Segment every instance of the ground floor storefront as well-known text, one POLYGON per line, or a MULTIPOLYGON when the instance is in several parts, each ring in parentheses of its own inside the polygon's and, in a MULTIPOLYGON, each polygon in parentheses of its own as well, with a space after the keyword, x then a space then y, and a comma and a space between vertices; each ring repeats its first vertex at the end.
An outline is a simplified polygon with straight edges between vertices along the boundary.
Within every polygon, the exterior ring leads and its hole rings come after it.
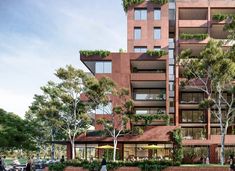
MULTIPOLYGON (((128 161, 143 160, 151 159, 164 160, 170 160, 172 157, 172 151, 173 145, 169 143, 168 144, 152 143, 151 144, 145 143, 119 143, 118 145, 116 158, 120 160, 128 161)), ((113 149, 102 149, 102 146, 107 145, 113 146, 112 145, 112 143, 108 143, 104 144, 105 143, 101 143, 97 144, 77 144, 75 145, 75 149, 76 157, 80 159, 84 159, 89 160, 94 159, 98 159, 102 158, 103 155, 107 156, 107 158, 111 160, 113 155, 113 149)))

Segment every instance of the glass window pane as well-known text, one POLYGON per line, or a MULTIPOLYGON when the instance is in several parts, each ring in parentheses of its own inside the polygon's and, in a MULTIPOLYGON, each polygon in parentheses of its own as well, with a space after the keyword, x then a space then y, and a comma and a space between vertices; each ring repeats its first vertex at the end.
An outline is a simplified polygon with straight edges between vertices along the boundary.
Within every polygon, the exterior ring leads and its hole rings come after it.
POLYGON ((157 40, 161 39, 161 29, 159 28, 154 28, 154 39, 157 40))
POLYGON ((147 18, 147 9, 135 9, 134 14, 134 19, 137 20, 146 20, 147 18))
POLYGON ((155 51, 160 51, 161 49, 161 47, 159 46, 157 46, 155 47, 154 48, 155 51))
POLYGON ((160 20, 161 16, 161 10, 159 9, 155 9, 154 12, 154 19, 156 20, 160 20))
POLYGON ((140 47, 136 46, 135 48, 134 46, 134 52, 139 53, 145 53, 147 51, 147 47, 140 47))
POLYGON ((112 62, 104 62, 104 73, 112 73, 112 62))
POLYGON ((174 50, 170 49, 169 52, 169 57, 170 59, 174 59, 174 50))
POLYGON ((96 64, 95 69, 96 73, 103 73, 103 62, 96 62, 96 64))
POLYGON ((141 39, 141 28, 140 27, 136 28, 138 27, 134 28, 134 38, 135 40, 140 39, 141 39))

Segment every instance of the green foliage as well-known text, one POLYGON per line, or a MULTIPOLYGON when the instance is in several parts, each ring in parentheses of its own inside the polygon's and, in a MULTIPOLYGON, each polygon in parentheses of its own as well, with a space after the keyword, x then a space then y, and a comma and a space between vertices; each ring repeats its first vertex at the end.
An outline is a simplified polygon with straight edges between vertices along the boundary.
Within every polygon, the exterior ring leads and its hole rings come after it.
POLYGON ((140 135, 144 133, 144 129, 140 127, 136 126, 135 125, 132 129, 132 134, 136 135, 140 135))
POLYGON ((80 50, 80 55, 87 57, 93 56, 97 56, 96 55, 101 57, 104 58, 110 55, 110 51, 104 50, 80 50))
POLYGON ((182 141, 183 137, 182 139, 181 129, 177 129, 173 131, 172 135, 172 139, 174 143, 173 154, 173 160, 174 164, 178 165, 179 164, 180 164, 183 158, 183 150, 182 141))
POLYGON ((152 123, 152 121, 157 120, 162 120, 166 121, 166 125, 168 125, 169 124, 170 116, 166 114, 133 114, 135 115, 131 115, 131 118, 136 122, 140 121, 144 121, 145 125, 148 125, 152 123))
POLYGON ((6 112, 6 111, 0 108, 0 139, 1 137, 0 144, 0 149, 1 151, 12 150, 20 149, 27 150, 36 150, 36 141, 32 138, 35 136, 40 136, 40 132, 38 132, 36 127, 29 121, 21 118, 17 115, 13 113, 6 112))
POLYGON ((207 109, 212 107, 214 105, 214 101, 209 99, 204 99, 206 100, 201 101, 199 105, 199 108, 203 109, 207 109))
POLYGON ((163 5, 164 4, 168 3, 168 0, 150 0, 150 2, 157 4, 163 5))
POLYGON ((146 0, 122 0, 122 3, 124 11, 126 12, 129 10, 127 9, 135 5, 138 5, 144 2, 146 0))
POLYGON ((63 171, 65 169, 66 165, 63 163, 56 163, 54 164, 49 164, 48 168, 49 170, 50 171, 63 171))
POLYGON ((208 34, 193 34, 184 33, 180 34, 180 39, 189 40, 191 39, 202 40, 206 39, 208 36, 208 34))
POLYGON ((161 51, 155 50, 147 50, 146 54, 150 56, 160 57, 168 54, 167 53, 165 50, 159 50, 161 51))
POLYGON ((219 21, 223 21, 223 20, 235 18, 235 15, 233 14, 224 14, 218 13, 220 14, 214 14, 212 17, 213 20, 219 21))
MULTIPOLYGON (((170 161, 160 161, 150 160, 146 160, 144 161, 125 162, 123 161, 114 162, 108 161, 107 164, 107 170, 113 170, 120 167, 138 167, 142 169, 140 170, 150 171, 154 169, 160 170, 159 171, 172 165, 172 162, 170 161)), ((96 171, 100 170, 101 165, 101 161, 99 161, 95 160, 91 162, 85 160, 83 161, 77 160, 73 160, 71 161, 67 161, 62 164, 61 163, 57 163, 49 165, 49 170, 52 171, 62 171, 65 167, 70 166, 77 167, 81 167, 90 171, 96 171)))

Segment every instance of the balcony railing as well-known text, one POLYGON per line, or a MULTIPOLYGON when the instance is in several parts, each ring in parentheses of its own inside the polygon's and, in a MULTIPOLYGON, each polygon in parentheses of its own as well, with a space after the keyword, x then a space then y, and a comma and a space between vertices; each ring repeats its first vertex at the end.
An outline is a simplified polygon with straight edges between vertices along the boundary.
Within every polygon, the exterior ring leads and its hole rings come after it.
POLYGON ((166 100, 166 94, 149 94, 139 93, 135 93, 134 96, 134 100, 150 101, 154 100, 161 101, 166 100))

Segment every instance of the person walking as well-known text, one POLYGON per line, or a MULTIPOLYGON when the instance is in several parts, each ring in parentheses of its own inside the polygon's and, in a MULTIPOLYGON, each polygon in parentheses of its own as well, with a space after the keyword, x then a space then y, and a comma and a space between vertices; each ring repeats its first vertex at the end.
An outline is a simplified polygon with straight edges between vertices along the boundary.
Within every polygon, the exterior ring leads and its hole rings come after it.
POLYGON ((107 171, 106 162, 105 156, 104 155, 101 163, 101 171, 107 171))
POLYGON ((229 163, 230 165, 230 169, 231 171, 235 171, 235 165, 234 156, 232 155, 230 155, 229 163))
POLYGON ((26 171, 32 171, 32 163, 31 159, 29 159, 26 166, 26 171))
POLYGON ((65 159, 64 160, 64 155, 62 155, 62 158, 60 160, 61 163, 64 163, 65 159))
POLYGON ((4 171, 3 170, 2 157, 0 155, 0 171, 4 171))

